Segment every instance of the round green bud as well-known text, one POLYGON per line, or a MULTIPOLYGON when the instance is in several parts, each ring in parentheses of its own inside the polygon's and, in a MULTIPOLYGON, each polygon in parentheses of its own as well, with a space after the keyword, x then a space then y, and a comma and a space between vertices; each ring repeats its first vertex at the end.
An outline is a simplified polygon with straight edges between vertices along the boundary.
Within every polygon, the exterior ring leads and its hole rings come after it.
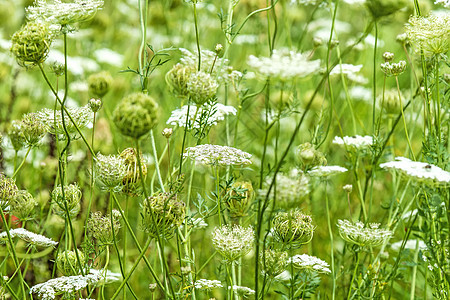
POLYGON ((35 208, 38 204, 34 198, 28 191, 24 190, 19 190, 14 198, 9 203, 12 214, 21 220, 29 220, 33 215, 35 208))
POLYGON ((96 113, 97 112, 101 109, 102 105, 102 101, 101 99, 97 99, 93 98, 89 100, 88 103, 89 106, 92 111, 92 112, 96 113))
POLYGON ((272 278, 273 278, 285 271, 288 264, 288 253, 275 250, 271 249, 266 249, 265 252, 260 254, 260 261, 262 273, 272 278))
POLYGON ((117 106, 113 113, 113 120, 116 125, 123 135, 138 138, 147 133, 157 124, 157 116, 158 104, 149 96, 142 93, 134 93, 122 99, 122 100, 117 106))
POLYGON ((231 217, 242 217, 247 215, 247 211, 255 195, 251 182, 235 182, 231 187, 227 189, 226 193, 223 198, 230 213, 231 217))
POLYGON ((305 143, 300 145, 299 145, 296 150, 297 157, 300 163, 304 165, 307 168, 313 168, 311 167, 326 165, 327 161, 323 153, 315 149, 313 145, 309 143, 305 143))
POLYGON ((25 139, 23 133, 23 123, 19 120, 13 120, 10 125, 8 129, 8 135, 12 145, 15 151, 19 151, 20 150, 24 147, 25 143, 25 139))
POLYGON ((0 209, 4 209, 5 207, 9 205, 10 201, 11 201, 17 196, 18 190, 14 180, 5 176, 3 173, 0 173, 0 209))
POLYGON ((311 216, 303 214, 299 209, 295 209, 288 212, 281 212, 276 215, 273 220, 273 226, 274 234, 276 239, 284 244, 289 247, 295 248, 299 248, 301 245, 309 243, 312 239, 315 227, 312 223, 312 219, 311 216))
MULTIPOLYGON (((56 263, 58 270, 66 276, 80 275, 80 265, 78 262, 77 256, 74 250, 67 250, 60 253, 59 253, 56 259, 56 263)), ((85 257, 83 253, 81 251, 77 250, 79 259, 82 266, 84 265, 85 257)))
POLYGON ((170 90, 175 96, 180 97, 187 97, 189 93, 188 92, 187 83, 192 73, 196 70, 190 66, 183 65, 178 63, 170 70, 166 73, 165 80, 168 85, 170 90))
POLYGON ((152 237, 157 237, 158 235, 167 239, 171 237, 179 226, 183 223, 185 216, 185 205, 183 202, 177 201, 177 195, 168 193, 159 193, 144 200, 142 207, 142 229, 152 237))
POLYGON ((109 72, 105 71, 103 71, 98 73, 90 75, 88 79, 89 94, 97 98, 101 98, 109 91, 112 84, 113 83, 113 79, 109 72))
POLYGON ((216 94, 219 86, 216 80, 209 74, 202 71, 200 71, 191 74, 187 83, 187 88, 188 94, 192 101, 194 101, 197 105, 201 105, 213 98, 216 94))
MULTIPOLYGON (((390 89, 385 91, 384 96, 384 101, 382 98, 382 107, 388 115, 393 115, 397 114, 401 112, 401 102, 399 98, 399 93, 397 89, 390 89)), ((403 97, 404 96, 400 93, 401 97, 403 97)))
POLYGON ((52 40, 51 32, 47 26, 41 23, 37 23, 29 22, 13 35, 11 39, 12 45, 10 50, 16 58, 19 65, 26 67, 33 66, 43 62, 47 58, 52 40))
POLYGON ((121 216, 119 211, 113 209, 112 219, 110 215, 104 216, 99 212, 90 213, 91 215, 87 222, 87 231, 89 235, 103 245, 107 245, 112 244, 114 240, 114 235, 115 237, 119 233, 120 225, 120 218, 121 216), (112 230, 111 223, 111 218, 114 226, 114 231, 112 230))
POLYGON ((28 113, 23 117, 22 122, 22 134, 26 144, 30 147, 37 145, 47 132, 45 127, 43 123, 39 117, 37 113, 28 113))
POLYGON ((52 192, 52 199, 55 203, 53 205, 53 209, 54 213, 62 217, 66 216, 66 205, 69 212, 69 217, 74 217, 79 214, 80 208, 80 202, 82 195, 81 190, 76 183, 64 186, 64 198, 63 195, 61 186, 56 187, 52 192))
POLYGON ((50 66, 53 73, 58 77, 64 75, 65 69, 65 68, 64 64, 60 63, 56 61, 55 62, 50 65, 52 66, 50 66))
MULTIPOLYGON (((137 195, 141 192, 140 190, 141 186, 139 166, 138 163, 136 150, 133 148, 127 148, 121 152, 120 157, 124 162, 125 167, 126 171, 126 175, 123 177, 122 184, 123 185, 122 192, 126 193, 130 195, 137 195)), ((147 174, 147 166, 146 162, 141 153, 140 153, 139 157, 141 164, 142 174, 145 178, 147 174)))

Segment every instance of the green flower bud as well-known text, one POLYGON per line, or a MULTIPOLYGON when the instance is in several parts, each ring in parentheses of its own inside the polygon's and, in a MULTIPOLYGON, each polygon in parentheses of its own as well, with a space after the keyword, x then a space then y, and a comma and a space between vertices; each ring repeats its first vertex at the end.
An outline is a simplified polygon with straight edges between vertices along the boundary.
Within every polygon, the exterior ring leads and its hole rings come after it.
POLYGON ((19 65, 26 67, 29 67, 44 62, 47 57, 52 41, 51 33, 47 26, 41 23, 28 23, 13 35, 11 40, 12 42, 11 51, 14 55, 19 65))
POLYGON ((60 63, 56 61, 52 63, 50 67, 53 73, 58 77, 64 75, 65 69, 65 68, 64 64, 60 63))
POLYGON ((288 253, 270 249, 266 249, 265 252, 260 254, 260 261, 262 273, 272 278, 273 278, 285 271, 287 266, 288 258, 288 253))
POLYGON ((311 216, 303 214, 299 209, 295 209, 288 212, 283 212, 279 213, 274 217, 273 222, 273 229, 275 237, 277 240, 283 243, 287 246, 294 248, 299 248, 301 245, 309 243, 312 239, 315 227, 312 223, 312 219, 311 216))
POLYGON ((97 112, 101 109, 102 105, 102 101, 101 99, 97 99, 93 98, 89 100, 88 103, 89 106, 92 111, 92 112, 96 113, 97 112))
POLYGON ((127 174, 124 160, 117 155, 111 155, 105 156, 101 154, 97 154, 95 161, 95 174, 99 182, 107 189, 111 189, 116 190, 121 184, 124 178, 127 174))
POLYGON ((397 76, 404 72, 404 71, 406 67, 406 62, 404 61, 399 61, 399 63, 387 62, 381 64, 381 68, 382 70, 386 75, 387 76, 397 76))
POLYGON ((195 69, 189 66, 186 66, 178 63, 166 74, 165 79, 168 85, 170 90, 175 96, 180 97, 187 97, 189 93, 188 92, 187 83, 192 73, 194 73, 195 69))
POLYGON ((14 180, 5 176, 3 173, 0 173, 0 209, 4 209, 5 207, 9 205, 10 201, 11 201, 17 196, 18 190, 14 180))
POLYGON ((119 211, 113 209, 112 215, 112 219, 110 215, 104 216, 99 212, 91 213, 91 217, 87 220, 87 231, 89 236, 97 240, 100 244, 104 245, 108 245, 112 244, 114 240, 114 236, 118 235, 120 227, 120 218, 121 216, 119 211), (111 218, 114 225, 114 231, 112 230, 111 223, 111 218))
POLYGON ((10 125, 8 129, 8 135, 13 147, 15 151, 19 151, 20 150, 24 147, 25 143, 25 139, 23 133, 23 124, 21 121, 17 120, 13 120, 10 125))
POLYGON ((122 100, 117 106, 113 113, 113 121, 121 132, 123 134, 130 137, 138 138, 147 133, 157 124, 157 114, 158 106, 154 100, 148 95, 141 93, 134 93, 122 99, 122 100))
POLYGON ((82 195, 81 190, 76 183, 64 186, 64 199, 63 196, 62 189, 60 185, 52 191, 52 200, 54 201, 53 208, 54 213, 62 217, 66 215, 65 205, 67 205, 70 217, 74 217, 77 216, 80 210, 80 202, 82 195))
POLYGON ((298 160, 302 164, 307 168, 313 168, 311 167, 326 165, 327 161, 323 153, 315 149, 313 145, 309 143, 305 143, 298 146, 296 151, 298 160))
POLYGON ((22 134, 26 144, 30 147, 36 146, 46 133, 47 132, 45 127, 37 113, 28 113, 23 117, 22 122, 22 134))
POLYGON ((213 98, 216 94, 219 86, 216 80, 209 74, 201 71, 191 74, 187 83, 187 88, 188 94, 191 98, 197 105, 201 105, 213 98))
MULTIPOLYGON (((401 112, 401 102, 399 98, 399 93, 397 89, 390 89, 385 91, 384 96, 384 100, 381 99, 381 103, 382 107, 388 115, 395 115, 401 112)), ((404 96, 400 93, 401 97, 403 97, 404 96)))
POLYGON ((223 198, 226 205, 230 213, 231 217, 242 217, 247 215, 247 211, 255 195, 251 182, 236 182, 228 189, 227 189, 226 193, 223 198))
POLYGON ((109 72, 105 71, 103 71, 98 73, 90 75, 88 78, 89 94, 96 98, 101 98, 109 91, 111 86, 113 82, 113 79, 109 72))
POLYGON ((183 202, 177 201, 177 194, 159 193, 144 200, 142 207, 142 229, 154 238, 159 234, 161 237, 170 238, 178 227, 183 223, 185 216, 185 205, 183 202))
MULTIPOLYGON (((122 191, 131 195, 135 195, 139 194, 139 190, 141 186, 140 177, 139 165, 138 165, 136 149, 132 148, 127 148, 121 152, 120 157, 123 159, 126 171, 126 175, 123 178, 122 183, 123 187, 122 191)), ((140 158, 142 173, 145 179, 147 173, 147 167, 145 159, 142 157, 142 153, 140 153, 140 158)))
MULTIPOLYGON (((80 275, 80 265, 78 262, 76 253, 72 250, 67 250, 58 254, 58 255, 56 259, 56 263, 58 270, 66 276, 80 275)), ((83 253, 81 251, 77 250, 76 251, 78 252, 78 256, 80 260, 81 265, 83 266, 85 261, 85 257, 83 253)))
POLYGON ((166 128, 162 131, 162 135, 166 138, 168 139, 172 136, 173 132, 173 129, 171 128, 166 128))
POLYGON ((14 198, 9 202, 11 213, 22 221, 32 219, 35 209, 38 204, 34 198, 28 191, 24 190, 19 190, 14 198))

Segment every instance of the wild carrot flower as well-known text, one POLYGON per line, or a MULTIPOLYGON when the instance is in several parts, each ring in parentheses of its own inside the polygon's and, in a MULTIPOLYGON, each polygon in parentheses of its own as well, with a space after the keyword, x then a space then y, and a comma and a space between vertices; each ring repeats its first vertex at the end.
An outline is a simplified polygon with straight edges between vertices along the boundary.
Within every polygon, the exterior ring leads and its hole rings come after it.
POLYGON ((32 219, 35 208, 38 204, 34 198, 27 190, 21 190, 17 192, 16 197, 12 198, 10 202, 9 201, 10 209, 11 213, 15 216, 20 220, 27 220, 32 219))
POLYGON ((97 73, 93 74, 88 77, 88 84, 89 94, 94 97, 98 98, 102 98, 105 94, 107 94, 110 89, 113 82, 113 79, 110 73, 106 71, 104 71, 97 73))
POLYGON ((260 253, 260 261, 262 273, 270 277, 275 277, 282 273, 282 272, 286 270, 287 265, 288 261, 288 256, 287 252, 283 252, 276 250, 270 249, 266 249, 264 253, 260 253))
POLYGON ((127 174, 127 172, 124 159, 117 155, 108 155, 106 156, 99 153, 95 159, 95 174, 98 181, 107 189, 120 190, 122 182, 127 174))
MULTIPOLYGON (((416 245, 418 245, 418 249, 421 250, 427 250, 427 246, 426 245, 422 240, 412 239, 411 240, 407 240, 405 244, 404 249, 409 249, 414 251, 416 249, 416 245)), ((391 244, 391 249, 395 251, 399 251, 403 242, 404 241, 399 241, 391 244)))
POLYGON ((406 26, 406 33, 411 43, 417 52, 423 50, 425 55, 429 57, 447 53, 450 49, 450 13, 445 13, 441 15, 429 15, 428 17, 418 16, 411 16, 406 26))
POLYGON ((168 193, 159 193, 144 200, 142 204, 142 227, 144 231, 150 235, 150 237, 157 237, 158 235, 167 239, 171 237, 179 226, 184 222, 185 216, 185 204, 182 202, 177 200, 177 195, 168 193))
MULTIPOLYGON (((308 196, 311 190, 310 187, 310 181, 308 177, 302 172, 296 169, 292 169, 289 173, 285 174, 280 172, 276 176, 276 185, 277 189, 276 194, 276 199, 274 197, 274 189, 271 190, 270 199, 276 200, 276 201, 277 205, 283 208, 292 208, 298 206, 299 202, 300 201, 308 196)), ((273 178, 272 176, 268 176, 265 180, 266 186, 270 185, 273 178)), ((266 189, 259 191, 264 194, 268 193, 266 189)))
POLYGON ((312 167, 326 165, 327 161, 323 153, 316 149, 315 148, 311 143, 303 143, 297 147, 296 152, 297 158, 305 168, 310 168, 312 167))
POLYGON ((248 65, 263 76, 277 79, 284 81, 291 80, 295 78, 302 78, 317 72, 320 67, 320 60, 309 61, 308 58, 309 55, 304 53, 298 53, 294 51, 282 50, 274 50, 271 57, 260 57, 260 58, 250 55, 248 59, 248 65))
POLYGON ((44 125, 47 131, 48 132, 53 135, 61 135, 63 139, 65 136, 64 126, 64 124, 69 134, 74 138, 78 132, 76 128, 81 129, 85 128, 91 121, 92 115, 91 109, 86 105, 78 108, 70 107, 66 107, 68 112, 74 121, 76 126, 72 122, 68 116, 68 114, 64 111, 64 123, 63 125, 63 120, 61 110, 54 111, 54 110, 45 108, 37 113, 37 115, 40 120, 44 125))
POLYGON ((209 100, 213 99, 217 92, 219 86, 216 80, 208 73, 201 71, 195 72, 191 74, 186 84, 187 94, 193 102, 194 101, 197 105, 201 105, 209 100))
POLYGON ((313 177, 326 177, 336 175, 348 171, 346 168, 338 166, 317 166, 307 172, 307 174, 313 177))
POLYGON ((28 113, 22 118, 21 123, 22 134, 26 145, 30 147, 36 146, 44 136, 46 134, 46 130, 44 125, 39 117, 37 113, 28 113))
POLYGON ((342 238, 349 243, 357 245, 361 247, 373 247, 381 245, 391 237, 393 233, 391 231, 379 228, 380 224, 374 223, 367 224, 367 226, 363 223, 358 221, 354 223, 348 220, 338 220, 339 233, 342 238))
POLYGON ((450 8, 450 0, 437 0, 433 3, 438 4, 440 4, 444 6, 446 8, 450 8))
POLYGON ((405 71, 406 67, 406 61, 405 61, 402 60, 397 63, 389 62, 382 63, 381 66, 382 71, 389 77, 390 76, 397 76, 401 74, 405 71))
POLYGON ((43 300, 52 300, 56 298, 56 296, 61 295, 72 296, 79 291, 85 289, 89 285, 93 285, 97 284, 101 280, 101 276, 97 274, 88 274, 85 276, 80 275, 65 277, 66 276, 51 279, 43 283, 38 284, 33 286, 30 290, 30 294, 35 294, 43 300))
POLYGON ((341 137, 336 136, 333 141, 333 144, 342 145, 357 150, 361 150, 369 148, 373 143, 373 137, 371 136, 361 136, 357 135, 355 136, 345 136, 341 138, 341 137))
POLYGON ((64 198, 63 195, 63 191, 61 185, 57 187, 52 191, 53 211, 58 215, 62 217, 66 216, 66 207, 67 205, 68 212, 70 217, 74 217, 79 214, 80 208, 80 201, 82 196, 82 192, 77 183, 64 186, 64 198))
POLYGON ((247 215, 247 211, 255 195, 251 182, 234 182, 232 186, 226 189, 224 197, 222 197, 227 207, 231 217, 242 217, 247 215))
POLYGON ((310 256, 306 254, 301 254, 303 255, 296 255, 290 258, 289 257, 288 263, 292 263, 294 267, 303 270, 311 272, 323 273, 328 274, 332 272, 329 268, 329 264, 322 260, 314 256, 310 256))
POLYGON ((230 287, 232 286, 227 287, 230 289, 232 288, 234 293, 236 293, 239 297, 243 297, 245 298, 247 297, 255 294, 255 291, 250 288, 243 286, 232 285, 234 286, 230 287))
MULTIPOLYGON (((15 229, 11 229, 10 228, 9 233, 12 238, 17 237, 22 240, 30 244, 30 245, 44 247, 53 247, 55 246, 59 243, 51 239, 39 234, 34 233, 23 228, 17 228, 15 229)), ((0 235, 0 243, 2 243, 6 241, 7 237, 7 233, 5 232, 1 232, 0 235)))
POLYGON ((252 249, 254 241, 254 230, 250 227, 245 228, 239 225, 234 225, 233 227, 226 225, 220 227, 216 227, 212 235, 212 242, 214 247, 228 262, 232 262, 245 255, 252 249))
POLYGON ((358 83, 363 84, 367 83, 367 79, 358 73, 360 72, 363 66, 362 64, 358 65, 346 64, 339 64, 331 70, 330 75, 330 76, 334 76, 342 74, 347 76, 348 79, 358 83))
POLYGON ((101 212, 93 212, 87 222, 87 232, 89 236, 96 240, 102 245, 108 245, 113 243, 114 237, 118 235, 120 227, 120 218, 121 216, 119 211, 113 209, 112 214, 112 218, 110 215, 102 216, 101 212), (113 221, 114 228, 111 227, 113 221))
POLYGON ((380 163, 380 167, 389 170, 397 171, 403 176, 407 178, 411 179, 416 182, 431 186, 448 186, 450 183, 450 172, 443 170, 436 166, 423 162, 415 162, 403 157, 396 157, 394 161, 389 162, 381 164, 380 163))
POLYGON ((13 199, 17 196, 18 190, 14 180, 5 176, 3 173, 0 173, 0 209, 5 209, 13 199))
POLYGON ((223 286, 220 281, 216 280, 201 279, 197 279, 192 285, 193 285, 195 289, 211 291, 213 288, 222 288, 223 286))
MULTIPOLYGON (((139 194, 139 189, 141 185, 140 178, 141 178, 140 173, 137 154, 135 148, 127 148, 121 152, 120 157, 123 161, 124 165, 126 169, 126 174, 122 180, 122 192, 127 193, 131 195, 135 195, 139 194)), ((147 174, 147 163, 141 152, 139 155, 140 162, 141 164, 142 174, 145 178, 147 174)))
POLYGON ((194 160, 199 164, 210 165, 226 166, 235 165, 233 166, 246 165, 251 164, 250 157, 251 159, 251 154, 245 152, 238 149, 232 147, 215 145, 204 144, 193 147, 188 147, 184 153, 184 157, 188 157, 194 160))
POLYGON ((93 17, 98 10, 102 8, 104 0, 74 0, 74 2, 62 2, 59 0, 48 1, 40 0, 36 0, 33 6, 27 7, 26 11, 28 20, 39 21, 64 26, 62 25, 67 25, 88 20, 93 17))
POLYGON ((301 245, 309 243, 312 239, 314 233, 315 227, 312 223, 312 219, 311 216, 303 214, 299 209, 295 209, 290 211, 277 213, 273 219, 273 233, 276 239, 281 242, 287 246, 294 248, 299 248, 301 245))
MULTIPOLYGON (((237 110, 232 106, 226 106, 222 104, 218 103, 214 103, 208 102, 198 107, 195 105, 190 105, 189 109, 188 126, 189 129, 199 129, 205 126, 210 127, 219 123, 217 122, 223 121, 227 115, 236 115, 237 110)), ((187 104, 179 109, 172 111, 171 115, 165 124, 181 127, 186 127, 186 118, 188 108, 187 104)))
POLYGON ((85 261, 85 257, 84 255, 81 251, 77 250, 67 250, 60 252, 56 258, 56 263, 58 270, 66 276, 73 275, 78 275, 80 272, 80 263, 83 268, 84 266, 85 261), (79 263, 78 260, 79 257, 80 261, 79 263), (78 253, 78 258, 76 257, 78 253), (77 253, 74 252, 77 251, 77 253))
POLYGON ((147 95, 142 93, 134 93, 123 98, 119 104, 116 107, 113 113, 113 120, 117 127, 123 135, 134 138, 138 138, 146 134, 156 125, 158 117, 158 106, 154 99, 147 95))

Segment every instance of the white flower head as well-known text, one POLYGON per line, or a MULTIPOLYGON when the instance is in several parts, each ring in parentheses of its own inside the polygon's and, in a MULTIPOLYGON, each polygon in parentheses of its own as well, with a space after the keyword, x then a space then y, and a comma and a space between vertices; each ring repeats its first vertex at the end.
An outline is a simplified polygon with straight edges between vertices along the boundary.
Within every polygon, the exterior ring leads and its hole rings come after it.
POLYGON ((335 175, 349 171, 346 168, 338 166, 316 166, 306 173, 309 175, 313 177, 326 177, 335 175))
POLYGON ((435 4, 439 4, 443 5, 446 8, 450 8, 450 0, 437 0, 433 3, 435 4))
POLYGON ((205 144, 192 147, 188 147, 184 153, 184 157, 188 157, 196 161, 197 163, 205 165, 211 165, 228 166, 233 165, 235 166, 252 164, 251 163, 250 159, 252 155, 241 150, 232 147, 215 145, 205 144))
MULTIPOLYGON (((35 246, 48 247, 54 247, 59 243, 55 241, 42 235, 31 232, 23 228, 17 228, 15 229, 10 229, 9 232, 11 238, 17 237, 25 241, 30 244, 35 246)), ((7 236, 7 232, 1 232, 0 235, 0 244, 6 241, 7 236)))
POLYGON ((330 76, 340 75, 341 74, 346 75, 348 79, 358 83, 363 84, 367 83, 367 79, 358 73, 360 72, 363 66, 363 65, 342 64, 340 64, 333 68, 331 72, 330 71, 330 76))
POLYGON ((354 223, 348 220, 343 220, 339 219, 337 225, 339 229, 339 233, 342 238, 346 241, 353 244, 357 245, 361 247, 372 246, 372 247, 381 245, 383 243, 391 237, 393 233, 391 231, 379 228, 380 224, 374 223, 367 224, 367 226, 363 223, 358 221, 354 223))
POLYGON ((211 291, 213 288, 222 288, 223 286, 220 281, 216 280, 200 279, 199 279, 192 283, 195 289, 211 291))
MULTIPOLYGON (((201 129, 202 126, 208 126, 208 127, 219 124, 217 122, 223 121, 227 115, 236 115, 237 110, 232 106, 228 106, 218 103, 212 103, 208 102, 198 107, 195 105, 190 105, 189 110, 188 124, 188 128, 201 129)), ((186 127, 186 118, 188 111, 188 106, 186 105, 177 110, 172 111, 171 115, 165 124, 181 127, 186 127)))
POLYGON ((98 10, 102 8, 104 1, 102 0, 74 0, 74 2, 62 2, 59 0, 48 1, 40 0, 36 0, 33 6, 26 7, 27 19, 31 21, 41 21, 52 24, 63 25, 67 25, 88 20, 93 17, 98 10))
POLYGON ((419 183, 431 186, 448 186, 450 183, 450 172, 443 170, 436 166, 423 162, 415 162, 403 157, 396 157, 394 161, 389 162, 381 164, 380 163, 380 167, 389 170, 393 170, 399 172, 401 175, 411 179, 419 183))
POLYGON ((255 292, 253 289, 243 286, 232 285, 234 286, 230 287, 232 286, 227 287, 230 289, 232 288, 234 293, 236 293, 238 296, 246 298, 247 297, 255 294, 255 292))
MULTIPOLYGON (((404 249, 415 250, 417 245, 419 250, 427 250, 427 246, 426 245, 422 240, 413 239, 411 240, 407 240, 405 244, 404 249)), ((399 251, 403 242, 404 241, 399 241, 392 244, 391 245, 392 250, 397 251, 399 251)))
POLYGON ((295 78, 301 78, 317 72, 320 68, 320 60, 308 61, 308 54, 285 50, 274 50, 271 57, 257 57, 250 55, 248 59, 248 65, 264 77, 269 77, 278 79, 282 81, 291 80, 295 78))
POLYGON ((232 262, 245 255, 252 249, 254 241, 254 230, 250 227, 245 228, 239 225, 234 225, 233 227, 226 225, 220 227, 216 227, 212 235, 212 242, 214 247, 227 261, 232 262))
POLYGON ((336 136, 333 141, 333 144, 342 145, 355 149, 361 150, 369 148, 373 143, 373 137, 371 136, 361 136, 358 135, 354 136, 344 136, 343 138, 336 136))
POLYGON ((30 294, 36 294, 43 300, 48 300, 55 299, 57 295, 68 293, 74 294, 90 285, 98 283, 101 278, 99 275, 92 274, 88 274, 85 276, 80 275, 65 277, 66 276, 51 279, 43 283, 38 284, 30 288, 30 294))
POLYGON ((318 273, 323 273, 328 274, 332 272, 329 268, 329 264, 322 260, 314 256, 310 256, 306 254, 301 254, 303 255, 296 255, 290 258, 289 259, 288 263, 292 263, 294 267, 300 269, 310 271, 314 271, 318 273))

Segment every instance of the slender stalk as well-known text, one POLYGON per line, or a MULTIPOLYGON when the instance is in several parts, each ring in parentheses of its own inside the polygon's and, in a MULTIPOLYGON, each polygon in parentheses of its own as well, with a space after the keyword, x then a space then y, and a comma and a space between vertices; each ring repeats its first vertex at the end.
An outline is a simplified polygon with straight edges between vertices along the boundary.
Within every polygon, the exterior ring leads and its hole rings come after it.
POLYGON ((162 192, 165 192, 164 184, 161 175, 160 170, 158 157, 156 147, 153 131, 154 130, 150 130, 150 134, 151 142, 155 164, 156 173, 159 181, 162 192))
POLYGON ((30 152, 31 148, 31 146, 29 146, 25 155, 24 158, 19 166, 15 171, 13 175, 10 177, 14 179, 24 164, 30 152))
POLYGON ((332 299, 334 300, 335 299, 336 287, 336 277, 334 259, 334 251, 333 234, 330 215, 330 211, 328 198, 327 189, 327 183, 325 183, 325 199, 326 203, 327 221, 328 229, 330 237, 330 255, 331 263, 332 283, 332 299))

